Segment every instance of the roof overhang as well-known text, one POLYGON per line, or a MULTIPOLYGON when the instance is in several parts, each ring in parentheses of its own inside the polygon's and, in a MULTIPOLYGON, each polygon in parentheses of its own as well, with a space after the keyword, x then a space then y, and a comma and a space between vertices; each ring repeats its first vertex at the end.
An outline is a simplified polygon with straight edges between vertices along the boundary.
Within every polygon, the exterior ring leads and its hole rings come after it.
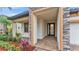
POLYGON ((11 21, 14 23, 25 23, 29 21, 29 16, 25 16, 27 17, 22 17, 11 21))
POLYGON ((11 17, 8 17, 9 20, 13 20, 24 17, 28 17, 29 15, 29 11, 25 12, 24 12, 11 17))

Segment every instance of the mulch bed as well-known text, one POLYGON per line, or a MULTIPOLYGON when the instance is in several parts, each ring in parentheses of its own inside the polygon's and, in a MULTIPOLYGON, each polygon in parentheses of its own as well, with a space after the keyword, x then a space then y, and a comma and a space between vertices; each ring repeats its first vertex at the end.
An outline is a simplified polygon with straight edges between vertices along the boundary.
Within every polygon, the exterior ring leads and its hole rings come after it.
MULTIPOLYGON (((35 46, 29 45, 27 48, 23 49, 21 47, 21 51, 33 51, 35 48, 35 46)), ((10 44, 15 46, 17 48, 22 46, 18 43, 14 42, 9 42, 10 44)), ((0 51, 6 51, 8 50, 0 46, 0 51)))
POLYGON ((35 46, 30 45, 24 50, 22 51, 33 51, 35 48, 35 46))
POLYGON ((6 51, 8 50, 0 46, 0 51, 6 51))
POLYGON ((22 46, 18 43, 14 42, 9 42, 10 44, 16 47, 20 47, 22 46))
MULTIPOLYGON (((35 48, 35 46, 29 45, 27 48, 23 49, 20 50, 22 51, 33 51, 35 48)), ((9 43, 17 47, 21 47, 22 46, 18 43, 14 42, 11 42, 9 43)))

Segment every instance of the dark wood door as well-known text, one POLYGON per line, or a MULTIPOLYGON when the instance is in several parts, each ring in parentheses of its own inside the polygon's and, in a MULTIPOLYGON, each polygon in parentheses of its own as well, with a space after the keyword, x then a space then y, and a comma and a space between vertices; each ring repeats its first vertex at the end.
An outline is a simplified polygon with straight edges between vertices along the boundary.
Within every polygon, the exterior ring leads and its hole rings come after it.
POLYGON ((54 36, 55 34, 55 23, 48 23, 47 26, 47 32, 49 36, 54 36))

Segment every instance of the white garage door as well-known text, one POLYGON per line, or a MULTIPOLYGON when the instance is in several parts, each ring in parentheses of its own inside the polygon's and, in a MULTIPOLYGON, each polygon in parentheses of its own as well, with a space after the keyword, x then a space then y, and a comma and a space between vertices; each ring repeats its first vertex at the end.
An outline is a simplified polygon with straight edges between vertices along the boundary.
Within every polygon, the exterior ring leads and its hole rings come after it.
POLYGON ((79 45, 79 23, 72 23, 70 26, 70 43, 73 44, 79 45))

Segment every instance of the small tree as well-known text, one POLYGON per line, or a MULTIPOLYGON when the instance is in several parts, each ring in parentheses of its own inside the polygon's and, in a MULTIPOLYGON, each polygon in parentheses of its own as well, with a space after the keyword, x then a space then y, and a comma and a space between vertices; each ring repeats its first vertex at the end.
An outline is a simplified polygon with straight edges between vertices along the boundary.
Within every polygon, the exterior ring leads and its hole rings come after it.
POLYGON ((8 17, 4 16, 0 16, 0 23, 4 24, 5 25, 11 25, 11 21, 6 18, 8 17))
POLYGON ((11 21, 6 18, 8 17, 4 16, 0 16, 0 23, 4 25, 6 28, 6 33, 7 31, 7 26, 10 26, 11 25, 11 21))

